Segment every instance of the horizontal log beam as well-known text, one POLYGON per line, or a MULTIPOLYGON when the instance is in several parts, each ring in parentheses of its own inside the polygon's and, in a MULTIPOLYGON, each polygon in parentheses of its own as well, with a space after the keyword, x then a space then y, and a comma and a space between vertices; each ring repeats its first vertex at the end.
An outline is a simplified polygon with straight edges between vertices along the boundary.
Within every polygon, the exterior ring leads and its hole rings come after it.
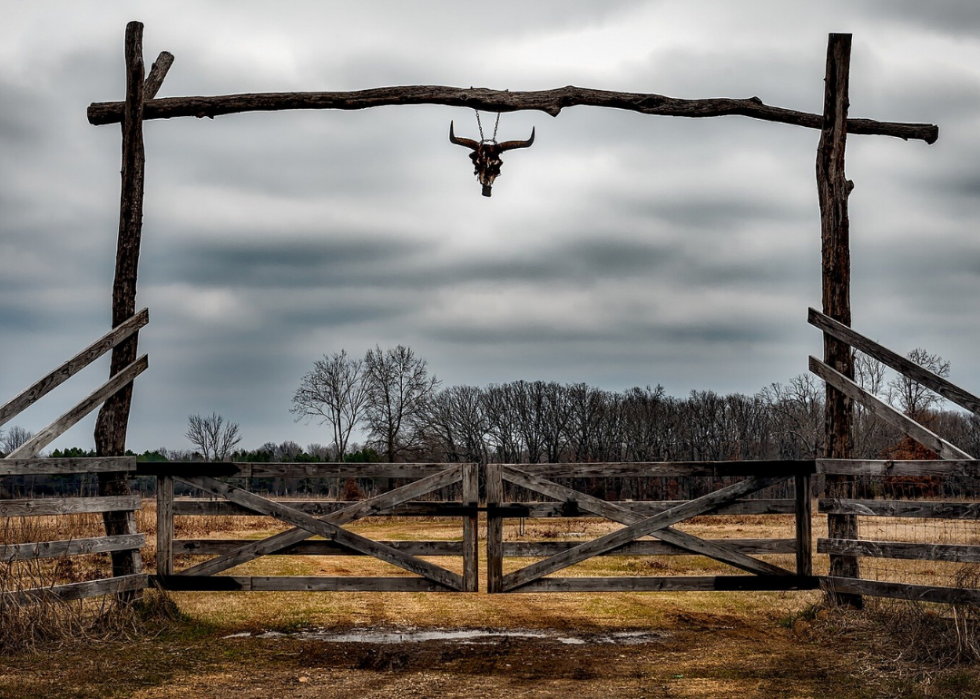
POLYGON ((100 338, 31 386, 0 407, 0 425, 3 425, 59 385, 116 346, 148 323, 148 310, 144 308, 136 314, 100 338))
POLYGON ((8 562, 51 558, 138 549, 145 545, 145 537, 142 533, 134 535, 122 535, 55 541, 4 545, 0 547, 0 562, 8 562))
POLYGON ((50 459, 44 458, 16 459, 8 459, 0 460, 0 476, 23 475, 69 475, 111 472, 131 472, 135 470, 136 461, 134 456, 121 456, 119 457, 94 457, 50 459))
POLYGON ((819 512, 830 514, 847 514, 851 515, 939 519, 980 520, 980 503, 958 502, 897 501, 877 500, 860 500, 828 498, 818 500, 819 512))
POLYGON ((980 563, 980 546, 920 543, 841 539, 818 539, 818 553, 854 555, 876 558, 911 560, 946 561, 964 563, 980 563))
POLYGON ((885 403, 842 374, 826 364, 812 356, 808 359, 810 371, 847 396, 860 403, 871 412, 906 435, 939 454, 941 458, 952 460, 967 460, 972 459, 971 455, 948 442, 910 418, 885 403))
POLYGON ((109 594, 114 594, 144 589, 149 586, 147 574, 135 574, 92 581, 0 593, 7 600, 22 604, 37 602, 48 602, 53 599, 58 599, 63 601, 76 600, 109 594))
POLYGON ((817 472, 821 474, 834 475, 898 477, 953 477, 973 479, 980 477, 980 460, 970 459, 944 460, 940 461, 932 460, 875 460, 817 459, 817 472))
POLYGON ((644 592, 667 591, 777 591, 818 589, 818 579, 814 577, 796 576, 762 576, 749 575, 741 576, 604 577, 541 578, 509 592, 526 593, 555 592, 644 592))
MULTIPOLYGON (((341 92, 267 93, 177 97, 151 100, 144 103, 143 120, 189 117, 203 118, 241 112, 316 109, 356 110, 390 105, 436 104, 496 112, 535 110, 556 116, 565 108, 575 106, 596 106, 637 112, 641 114, 698 118, 736 115, 816 129, 822 129, 823 116, 767 105, 757 97, 738 99, 729 98, 681 99, 656 94, 618 92, 570 86, 542 91, 503 91, 480 88, 418 85, 387 87, 341 92)), ((847 119, 847 131, 851 134, 885 135, 934 143, 938 137, 938 127, 930 124, 882 122, 868 119, 847 119)), ((88 109, 88 121, 94 125, 121 123, 124 103, 120 102, 92 103, 88 109)))
POLYGON ((140 496, 136 495, 126 495, 122 496, 104 496, 61 498, 49 498, 0 500, 0 517, 44 516, 69 514, 139 510, 141 506, 140 496))
POLYGON ((392 478, 415 479, 431 476, 462 465, 458 463, 263 463, 237 462, 206 462, 187 461, 183 462, 141 462, 137 464, 136 476, 160 476, 183 477, 206 476, 221 478, 288 478, 295 479, 318 478, 350 478, 355 479, 378 478, 392 478))
POLYGON ((948 604, 980 605, 980 590, 976 589, 953 588, 907 584, 834 577, 819 577, 821 590, 836 593, 854 594, 948 604))
POLYGON ((174 591, 321 591, 344 592, 371 591, 384 592, 447 592, 451 589, 423 578, 409 577, 338 577, 316 576, 210 576, 171 576, 151 576, 152 580, 164 589, 174 591))
POLYGON ((966 391, 947 380, 860 334, 850 328, 810 307, 808 314, 808 323, 848 344, 889 367, 926 387, 980 417, 980 398, 966 391))
POLYGON ((41 450, 113 395, 128 385, 148 367, 148 356, 144 355, 124 368, 74 407, 35 435, 31 439, 9 454, 6 459, 18 459, 36 456, 41 450))

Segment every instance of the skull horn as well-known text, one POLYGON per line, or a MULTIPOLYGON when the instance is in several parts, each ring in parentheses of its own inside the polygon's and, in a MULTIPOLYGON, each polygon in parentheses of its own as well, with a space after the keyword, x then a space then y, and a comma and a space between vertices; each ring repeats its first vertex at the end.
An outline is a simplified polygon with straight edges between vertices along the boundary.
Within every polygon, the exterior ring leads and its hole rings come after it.
MULTIPOLYGON (((451 120, 449 139, 451 143, 467 147, 475 151, 480 146, 477 142, 471 139, 455 137, 453 129, 453 123, 451 120)), ((533 141, 533 134, 532 139, 533 141)))
POLYGON ((535 135, 534 127, 532 129, 532 133, 529 139, 525 141, 508 141, 499 144, 500 152, 512 149, 529 147, 533 144, 535 135))

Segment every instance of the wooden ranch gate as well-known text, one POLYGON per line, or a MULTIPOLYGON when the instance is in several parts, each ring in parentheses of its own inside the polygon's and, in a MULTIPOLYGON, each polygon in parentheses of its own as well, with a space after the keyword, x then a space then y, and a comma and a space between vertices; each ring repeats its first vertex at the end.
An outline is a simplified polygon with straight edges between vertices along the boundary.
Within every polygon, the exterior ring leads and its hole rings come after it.
POLYGON ((488 526, 487 531, 488 592, 503 592, 711 590, 774 590, 813 589, 819 584, 812 574, 812 553, 810 480, 815 466, 813 461, 781 461, 773 462, 743 462, 487 465, 488 526), (653 577, 544 577, 601 555, 670 555, 691 554, 705 556, 754 575, 697 577, 685 576, 653 577), (638 478, 700 477, 713 480, 743 478, 690 501, 658 502, 609 501, 555 482, 555 478, 583 479, 586 483, 600 478, 638 478), (696 516, 720 513, 735 514, 795 513, 796 535, 792 540, 706 540, 676 529, 672 526, 696 516), (505 517, 583 517, 591 514, 625 526, 608 534, 583 543, 565 542, 503 543, 503 525, 505 517), (795 499, 787 502, 743 498, 790 479, 795 481, 795 499), (505 483, 550 498, 552 502, 514 503, 502 505, 505 483), (795 568, 791 570, 752 557, 760 553, 795 553, 795 568), (505 556, 544 557, 539 561, 505 575, 502 568, 505 556), (659 541, 641 539, 652 536, 659 541))
POLYGON ((157 476, 157 581, 168 590, 223 590, 442 591, 475 592, 478 588, 478 527, 479 473, 477 464, 244 464, 190 462, 173 464, 141 464, 137 473, 157 476), (221 576, 217 574, 265 555, 364 555, 398 566, 415 577, 377 577, 221 576), (409 483, 369 498, 352 502, 316 500, 277 501, 223 481, 219 477, 236 479, 263 478, 379 478, 412 479, 409 483), (220 515, 258 514, 268 516, 292 526, 290 530, 257 541, 189 540, 174 539, 176 515, 220 515), (345 525, 371 516, 455 517, 461 519, 461 541, 376 541, 344 529, 345 525), (174 499, 174 481, 187 484, 218 500, 174 499), (216 555, 211 559, 177 572, 174 566, 174 554, 216 555), (462 574, 423 560, 422 556, 461 556, 462 574), (417 501, 421 497, 457 485, 462 499, 455 501, 417 501), (324 540, 309 541, 316 535, 324 540))

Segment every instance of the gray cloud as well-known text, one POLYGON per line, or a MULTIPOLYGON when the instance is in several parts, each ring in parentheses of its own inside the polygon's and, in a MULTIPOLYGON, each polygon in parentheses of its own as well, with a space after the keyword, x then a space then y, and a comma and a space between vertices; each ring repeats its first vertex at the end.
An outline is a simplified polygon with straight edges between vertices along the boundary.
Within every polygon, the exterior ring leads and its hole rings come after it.
MULTIPOLYGON (((806 306, 819 306, 819 220, 813 174, 818 132, 742 118, 670 119, 576 106, 554 119, 539 112, 503 115, 502 138, 538 133, 534 148, 509 154, 491 199, 482 198, 465 151, 447 142, 450 119, 461 134, 476 135, 471 110, 419 106, 348 112, 294 112, 152 122, 146 125, 147 187, 138 303, 151 308, 151 323, 140 335, 152 367, 138 382, 131 431, 134 448, 182 447, 186 414, 216 410, 241 423, 248 446, 268 440, 323 441, 314 428, 292 423, 288 401, 299 379, 322 353, 409 343, 447 383, 482 383, 520 378, 591 382, 610 388, 661 383, 677 395, 693 388, 749 392, 805 371, 806 354, 820 351, 819 335, 805 324, 806 306)), ((851 198, 855 326, 904 352, 917 344, 948 357, 966 387, 980 383, 972 352, 979 339, 980 252, 975 235, 980 179, 976 126, 980 103, 978 10, 970 3, 750 3, 496 3, 489 18, 465 4, 361 3, 354 5, 237 3, 234 14, 212 4, 140 5, 148 64, 162 48, 177 55, 160 95, 361 88, 403 83, 542 89, 568 84, 692 97, 757 95, 770 104, 820 112, 827 31, 853 31, 852 115, 883 119, 937 122, 942 136, 935 146, 871 137, 850 137, 847 167, 858 186, 851 198)), ((0 157, 0 399, 5 399, 103 333, 108 325, 119 184, 118 127, 89 127, 84 118, 88 102, 119 99, 123 92, 122 35, 132 8, 79 1, 62 7, 49 36, 32 29, 56 12, 42 4, 18 4, 0 31, 0 157)), ((55 401, 24 417, 35 430, 65 408, 55 401)), ((92 427, 86 422, 55 445, 86 444, 92 427)), ((102 381, 108 368, 98 365, 71 392, 102 381)))

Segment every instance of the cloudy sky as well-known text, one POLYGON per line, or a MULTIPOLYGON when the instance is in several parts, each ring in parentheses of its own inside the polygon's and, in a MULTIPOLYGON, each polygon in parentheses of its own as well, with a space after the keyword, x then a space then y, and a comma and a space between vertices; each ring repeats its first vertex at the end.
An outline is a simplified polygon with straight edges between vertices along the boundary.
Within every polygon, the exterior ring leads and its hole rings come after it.
MULTIPOLYGON (((137 382, 129 439, 132 449, 184 448, 187 414, 217 412, 241 424, 245 447, 269 441, 330 442, 327 429, 293 422, 289 402, 300 379, 324 353, 408 344, 446 385, 534 379, 583 382, 614 390, 659 383, 679 397, 694 389, 750 393, 805 372, 807 355, 821 353, 820 333, 806 325, 806 307, 820 304, 820 238, 814 167, 818 131, 736 117, 690 120, 587 107, 568 108, 557 119, 536 111, 503 115, 500 140, 538 136, 533 148, 509 154, 491 199, 482 197, 465 150, 447 142, 451 119, 459 136, 478 136, 473 111, 439 106, 406 106, 357 111, 281 112, 146 123, 147 172, 138 307, 150 307, 151 321, 139 338, 151 367, 137 382)), ((693 98, 758 96, 768 104, 821 113, 827 33, 852 32, 851 116, 939 124, 940 140, 933 145, 871 135, 849 138, 846 173, 857 185, 851 197, 853 327, 902 353, 920 345, 951 360, 953 381, 980 391, 980 132, 980 5, 974 2, 534 2, 35 2, 0 0, 0 402, 5 401, 108 330, 119 199, 119 127, 87 124, 87 104, 124 97, 123 36, 127 20, 143 21, 146 66, 164 49, 177 57, 159 97, 267 91, 328 91, 417 83, 530 91, 569 85, 693 98)), ((109 365, 102 359, 12 422, 36 432, 106 379, 109 365)), ((92 447, 93 416, 51 445, 92 447)))

